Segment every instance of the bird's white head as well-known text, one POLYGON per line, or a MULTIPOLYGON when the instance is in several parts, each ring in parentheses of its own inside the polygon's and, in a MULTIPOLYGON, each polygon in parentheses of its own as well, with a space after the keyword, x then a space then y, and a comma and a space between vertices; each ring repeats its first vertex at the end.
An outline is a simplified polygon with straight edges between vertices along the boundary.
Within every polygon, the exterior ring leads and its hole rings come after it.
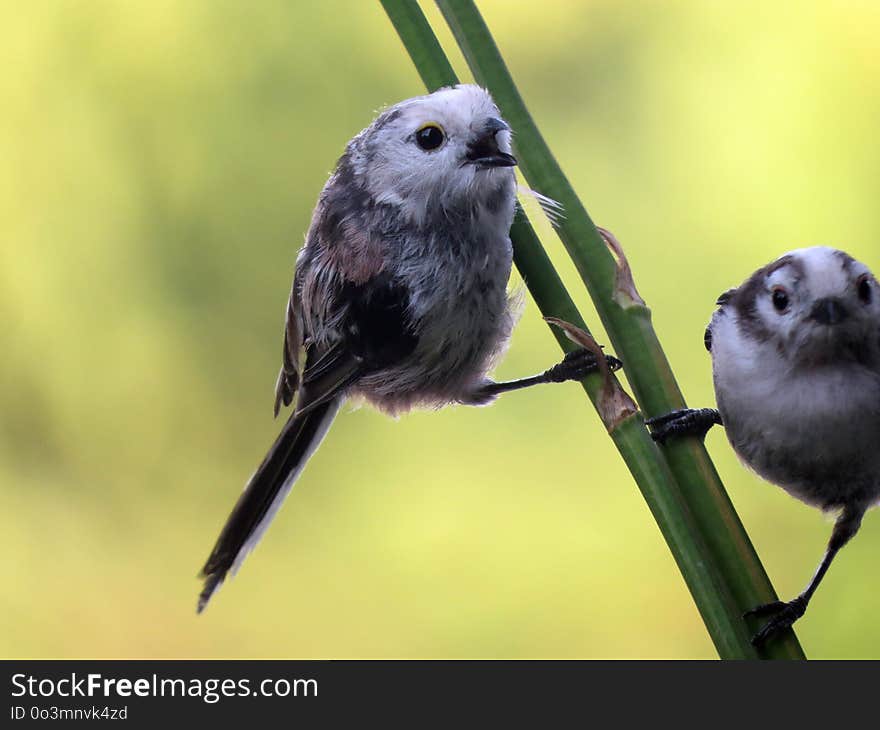
POLYGON ((408 99, 387 109, 366 129, 351 142, 348 151, 354 171, 375 202, 396 205, 412 222, 422 222, 429 208, 447 213, 467 210, 471 206, 486 206, 490 213, 512 214, 515 194, 515 159, 511 153, 511 131, 488 92, 476 85, 459 85, 441 89, 429 95, 408 99))
POLYGON ((791 251, 758 271, 737 290, 733 297, 742 330, 754 339, 775 344, 780 354, 798 363, 808 365, 852 359, 865 360, 880 364, 880 291, 877 280, 866 266, 842 251, 826 247, 813 247, 791 251))

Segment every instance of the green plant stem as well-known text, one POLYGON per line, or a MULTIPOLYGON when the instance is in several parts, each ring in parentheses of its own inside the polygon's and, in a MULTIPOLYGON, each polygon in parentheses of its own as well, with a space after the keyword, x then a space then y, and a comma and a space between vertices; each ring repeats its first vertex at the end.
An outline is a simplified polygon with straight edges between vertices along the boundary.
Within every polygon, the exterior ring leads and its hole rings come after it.
MULTIPOLYGON (((436 0, 478 82, 490 89, 506 120, 516 129, 516 152, 524 175, 531 186, 562 204, 566 215, 556 230, 593 299, 617 354, 625 361, 627 377, 644 412, 652 417, 685 406, 685 402, 652 326, 650 310, 640 305, 622 306, 615 298, 615 263, 585 209, 552 154, 527 109, 487 27, 472 0, 436 0)), ((702 443, 693 438, 671 444, 663 451, 713 557, 733 596, 737 614, 760 603, 776 600, 776 593, 702 443)), ((758 653, 763 658, 805 659, 794 632, 787 630, 758 653)))
MULTIPOLYGON (((609 434, 646 501, 675 560, 720 656, 731 659, 752 658, 756 656, 742 621, 733 610, 733 599, 712 561, 705 560, 708 550, 671 471, 647 433, 640 414, 633 414, 611 429, 609 434)), ((519 210, 511 231, 515 263, 537 305, 544 316, 556 316, 586 330, 586 325, 522 210, 519 210)), ((595 407, 600 396, 601 380, 596 376, 583 384, 595 407)), ((556 328, 552 328, 563 349, 568 350, 573 346, 556 328)))
MULTIPOLYGON (((610 434, 648 504, 682 573, 719 654, 724 658, 754 658, 758 655, 748 641, 748 632, 736 609, 734 598, 710 556, 710 551, 667 463, 648 435, 640 415, 634 414, 613 425, 610 434)), ((519 210, 511 232, 515 262, 539 308, 545 316, 556 316, 586 329, 581 317, 524 213, 519 210)), ((429 90, 458 82, 453 70, 415 0, 380 0, 429 90)), ((583 385, 595 406, 600 395, 602 380, 597 376, 586 380, 583 385)), ((564 350, 571 350, 572 344, 555 328, 554 333, 564 350)))

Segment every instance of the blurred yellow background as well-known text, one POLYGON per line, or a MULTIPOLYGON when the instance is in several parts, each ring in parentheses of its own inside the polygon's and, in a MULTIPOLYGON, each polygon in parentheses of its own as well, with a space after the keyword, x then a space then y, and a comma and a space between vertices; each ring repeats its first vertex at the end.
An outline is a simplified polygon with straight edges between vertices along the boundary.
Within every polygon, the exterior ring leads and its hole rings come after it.
MULTIPOLYGON (((0 655, 8 657, 714 657, 713 647, 647 507, 578 386, 569 384, 510 394, 488 409, 455 408, 389 420, 366 409, 342 414, 259 547, 200 618, 194 613, 199 570, 241 488, 280 427, 270 415, 292 266, 318 192, 347 140, 383 105, 424 91, 379 2, 45 0, 4 4, 0 13, 0 536, 0 655)), ((869 2, 483 2, 481 8, 539 125, 597 223, 612 229, 624 244, 664 345, 692 405, 713 405, 709 361, 701 339, 717 295, 790 247, 835 244, 880 270, 880 143, 880 5, 869 2)), ((718 429, 707 443, 780 595, 790 598, 809 580, 830 532, 830 521, 743 470, 718 429)), ((870 513, 858 538, 840 556, 797 630, 809 657, 876 657, 880 652, 879 515, 870 513)), ((509 378, 538 372, 559 359, 556 346, 531 301, 498 375, 509 378)), ((600 334, 593 308, 551 230, 541 221, 542 236, 584 313, 600 334)), ((445 30, 434 6, 425 6, 437 30, 445 30)))

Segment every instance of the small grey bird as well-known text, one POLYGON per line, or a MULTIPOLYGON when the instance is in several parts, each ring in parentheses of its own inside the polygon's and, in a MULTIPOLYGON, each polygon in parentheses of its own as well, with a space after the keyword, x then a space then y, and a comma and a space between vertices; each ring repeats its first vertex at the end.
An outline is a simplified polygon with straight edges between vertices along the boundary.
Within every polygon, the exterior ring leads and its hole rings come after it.
MULTIPOLYGON (((435 408, 454 403, 483 406, 501 393, 540 383, 579 380, 599 368, 595 356, 586 350, 575 350, 556 366, 535 377, 503 383, 492 382, 486 375, 504 350, 518 313, 506 289, 511 270, 512 250, 509 234, 517 200, 510 130, 488 93, 475 85, 460 85, 400 102, 381 113, 371 125, 351 140, 321 193, 297 264, 286 314, 282 368, 276 384, 275 413, 297 400, 293 411, 277 439, 243 491, 201 573, 205 581, 197 606, 201 612, 231 569, 234 573, 260 538, 307 461, 322 440, 345 399, 354 396, 393 416, 415 407, 435 408)), ((618 369, 620 362, 608 356, 608 367, 618 369)))
POLYGON ((745 616, 773 616, 752 639, 757 646, 800 618, 838 551, 857 533, 865 511, 880 499, 880 292, 877 281, 867 267, 842 251, 820 246, 792 251, 754 273, 746 282, 722 295, 705 335, 705 345, 712 355, 717 411, 709 409, 677 411, 648 421, 656 441, 689 434, 703 437, 713 424, 724 425, 731 445, 741 460, 758 474, 808 504, 838 514, 824 558, 806 589, 792 601, 761 605, 749 611, 745 616))

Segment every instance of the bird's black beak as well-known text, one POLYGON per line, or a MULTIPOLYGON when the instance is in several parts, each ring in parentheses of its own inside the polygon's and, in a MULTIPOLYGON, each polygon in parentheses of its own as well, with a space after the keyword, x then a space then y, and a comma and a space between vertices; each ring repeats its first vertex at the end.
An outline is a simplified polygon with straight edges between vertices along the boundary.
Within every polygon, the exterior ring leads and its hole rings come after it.
POLYGON ((497 133, 503 130, 508 130, 509 126, 500 119, 490 118, 475 138, 468 145, 466 156, 467 163, 476 165, 481 168, 510 167, 517 165, 517 160, 513 155, 500 151, 496 138, 497 133))
POLYGON ((823 325, 835 325, 840 323, 847 319, 849 314, 845 306, 839 300, 832 298, 826 298, 816 302, 811 312, 811 319, 823 325))

